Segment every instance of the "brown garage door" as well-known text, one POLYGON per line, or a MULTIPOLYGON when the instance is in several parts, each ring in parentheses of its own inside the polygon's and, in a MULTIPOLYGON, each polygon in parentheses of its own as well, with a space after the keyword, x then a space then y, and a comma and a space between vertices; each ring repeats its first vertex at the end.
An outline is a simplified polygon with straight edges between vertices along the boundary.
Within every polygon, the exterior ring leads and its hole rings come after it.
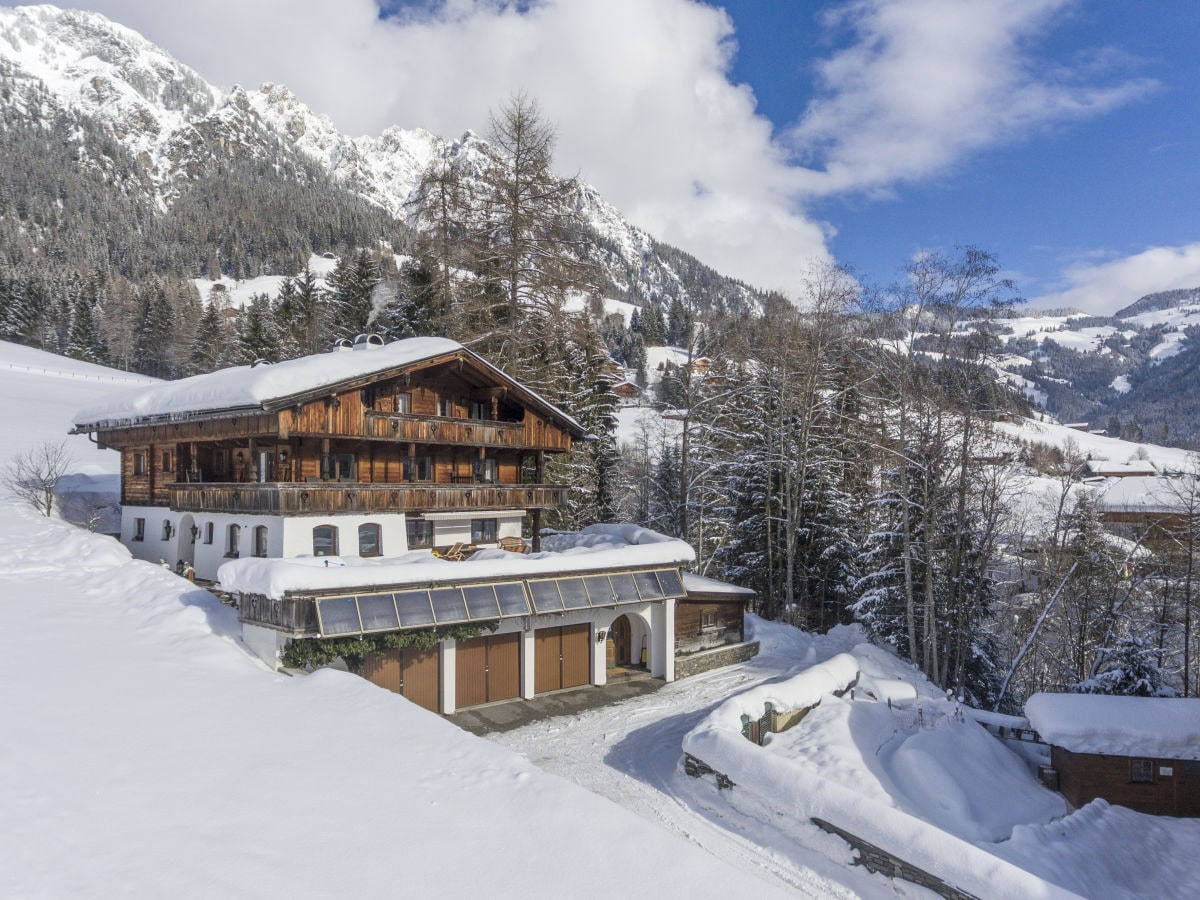
POLYGON ((520 633, 471 638, 456 645, 456 705, 461 708, 499 700, 515 698, 520 694, 520 633))
POLYGON ((384 655, 368 654, 364 660, 363 674, 366 679, 379 686, 403 695, 413 703, 435 712, 440 709, 439 673, 440 651, 435 647, 428 650, 405 649, 391 651, 384 655))
POLYGON ((535 692, 539 693, 588 684, 590 680, 590 625, 585 624, 539 629, 535 634, 535 692))

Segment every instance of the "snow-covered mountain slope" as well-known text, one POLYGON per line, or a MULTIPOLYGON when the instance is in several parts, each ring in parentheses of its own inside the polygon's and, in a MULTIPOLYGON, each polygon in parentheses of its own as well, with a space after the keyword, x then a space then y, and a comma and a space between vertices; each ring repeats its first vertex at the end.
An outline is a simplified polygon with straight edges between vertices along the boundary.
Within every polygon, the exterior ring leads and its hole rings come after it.
MULTIPOLYGON (((0 62, 16 82, 41 85, 53 104, 97 124, 133 156, 152 180, 157 201, 165 207, 179 194, 182 182, 229 158, 264 160, 294 178, 311 164, 338 185, 404 221, 410 217, 410 201, 427 164, 439 158, 463 172, 468 181, 482 172, 491 151, 487 142, 470 132, 449 140, 419 128, 390 127, 377 136, 350 137, 339 131, 329 118, 315 114, 285 86, 268 83, 257 89, 218 89, 136 33, 94 13, 35 7, 0 8, 0 62)), ((659 245, 648 233, 630 224, 590 186, 581 185, 574 200, 575 215, 597 237, 596 253, 617 298, 643 302, 681 297, 704 284, 708 301, 739 309, 757 303, 758 294, 742 283, 721 276, 679 251, 659 245)), ((21 91, 0 97, 0 113, 30 117, 30 101, 21 91)))

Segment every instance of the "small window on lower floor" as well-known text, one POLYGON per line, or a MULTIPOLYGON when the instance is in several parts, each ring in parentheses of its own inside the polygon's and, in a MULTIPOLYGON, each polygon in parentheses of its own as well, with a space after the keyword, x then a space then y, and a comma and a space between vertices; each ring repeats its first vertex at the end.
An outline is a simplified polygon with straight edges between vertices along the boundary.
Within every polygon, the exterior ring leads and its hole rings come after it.
POLYGON ((471 525, 472 543, 494 543, 497 539, 497 519, 473 519, 471 525))
POLYGON ((145 519, 140 517, 134 519, 134 532, 132 538, 133 541, 141 542, 145 540, 145 519))
POLYGON ((716 612, 712 610, 706 610, 702 612, 702 628, 715 628, 717 624, 716 612))
POLYGON ((406 524, 408 549, 417 549, 430 548, 434 546, 434 522, 417 519, 407 519, 406 524))
POLYGON ((236 524, 229 524, 227 532, 227 544, 226 557, 237 558, 240 554, 240 526, 236 524))
POLYGON ((338 555, 338 530, 336 526, 328 525, 320 525, 313 528, 313 555, 318 557, 338 555))
POLYGON ((1154 759, 1134 758, 1131 761, 1131 772, 1130 781, 1133 783, 1154 783, 1154 759))
POLYGON ((209 522, 205 524, 204 537, 204 543, 211 545, 214 541, 215 526, 213 522, 209 522))
POLYGON ((363 557, 372 557, 382 555, 381 534, 381 526, 374 523, 367 523, 359 526, 358 531, 359 555, 363 557))
POLYGON ((268 557, 268 526, 260 525, 255 527, 254 532, 254 557, 268 557))

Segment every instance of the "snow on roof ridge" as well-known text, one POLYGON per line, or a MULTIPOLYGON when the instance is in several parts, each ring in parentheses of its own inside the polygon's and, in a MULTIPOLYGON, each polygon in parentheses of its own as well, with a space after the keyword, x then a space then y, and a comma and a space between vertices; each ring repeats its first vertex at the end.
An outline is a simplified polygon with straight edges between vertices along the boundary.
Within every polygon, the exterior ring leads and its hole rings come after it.
POLYGON ((358 352, 333 351, 279 362, 268 366, 244 365, 119 393, 100 403, 82 409, 73 417, 77 430, 93 430, 101 426, 117 427, 152 418, 182 418, 216 412, 261 408, 266 403, 317 390, 349 380, 458 352, 467 353, 503 380, 517 384, 539 402, 583 432, 583 428, 574 418, 456 341, 438 337, 413 337, 358 352))
POLYGON ((1200 698, 1161 698, 1039 692, 1026 700, 1025 713, 1032 727, 1048 742, 1063 747, 1071 752, 1152 757, 1163 759, 1200 759, 1200 698))

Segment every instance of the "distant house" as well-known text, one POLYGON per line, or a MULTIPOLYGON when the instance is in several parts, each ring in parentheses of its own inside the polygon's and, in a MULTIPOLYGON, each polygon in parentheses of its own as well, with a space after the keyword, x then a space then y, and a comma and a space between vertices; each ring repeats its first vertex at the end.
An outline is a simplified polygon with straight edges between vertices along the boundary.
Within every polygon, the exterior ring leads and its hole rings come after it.
POLYGON ((1150 462, 1116 463, 1105 460, 1088 460, 1085 465, 1087 473, 1092 476, 1105 477, 1149 477, 1156 475, 1156 470, 1150 462))
POLYGON ((624 405, 635 405, 642 397, 642 389, 635 382, 628 380, 623 380, 614 385, 610 390, 619 397, 624 405))
POLYGON ((1025 712, 1030 724, 1051 747, 1051 762, 1061 793, 1077 808, 1097 798, 1144 813, 1185 817, 1200 817, 1200 699, 1147 698, 1099 695, 1037 693, 1026 702, 1025 712))

